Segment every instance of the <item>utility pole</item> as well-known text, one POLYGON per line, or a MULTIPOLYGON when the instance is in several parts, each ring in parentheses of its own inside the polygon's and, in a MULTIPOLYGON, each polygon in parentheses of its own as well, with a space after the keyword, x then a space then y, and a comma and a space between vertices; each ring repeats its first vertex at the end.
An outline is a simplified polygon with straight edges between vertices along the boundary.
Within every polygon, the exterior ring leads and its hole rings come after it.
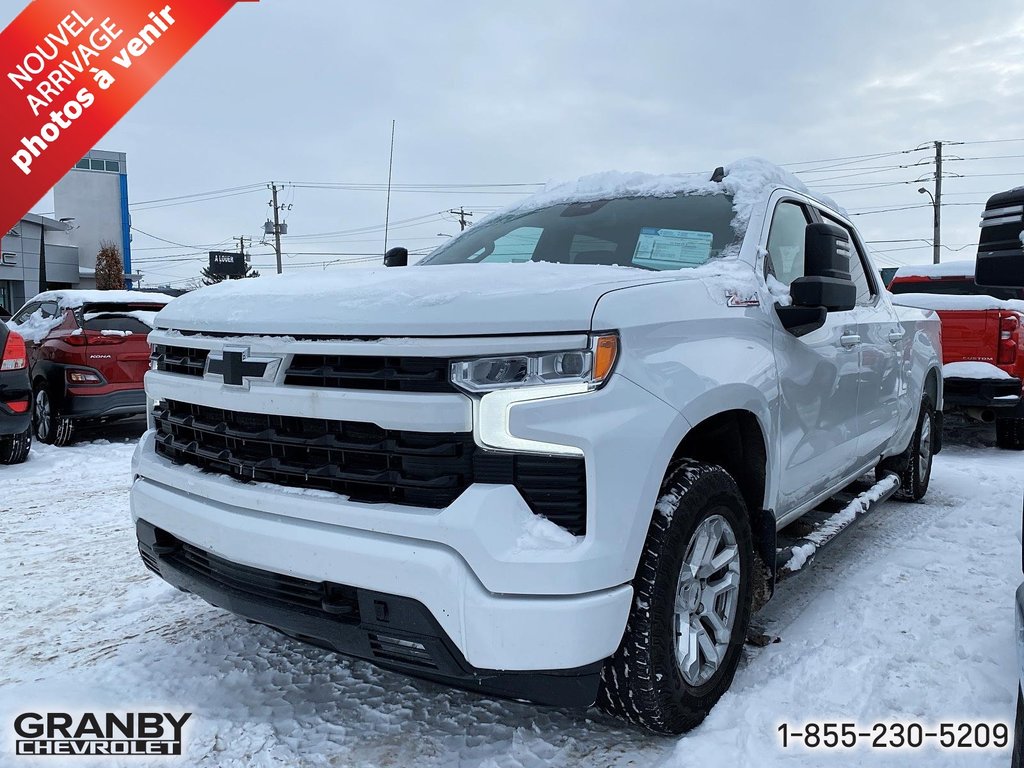
POLYGON ((934 213, 933 222, 933 264, 940 264, 941 232, 941 217, 942 171, 942 141, 935 141, 935 161, 936 165, 935 176, 935 190, 933 204, 934 213))
POLYGON ((448 213, 459 216, 460 231, 464 231, 469 224, 467 217, 471 217, 474 215, 472 212, 468 213, 464 211, 464 207, 460 206, 460 209, 456 210, 449 210, 448 213))
POLYGON ((243 236, 240 236, 232 239, 238 240, 239 246, 239 251, 244 257, 245 253, 245 241, 248 240, 251 247, 251 238, 247 238, 243 236))
MULTIPOLYGON (((270 186, 272 193, 273 223, 272 227, 275 240, 275 246, 277 273, 281 274, 283 270, 282 265, 281 237, 282 231, 279 219, 278 190, 278 186, 272 182, 270 186)), ((265 227, 265 231, 270 227, 265 227)))

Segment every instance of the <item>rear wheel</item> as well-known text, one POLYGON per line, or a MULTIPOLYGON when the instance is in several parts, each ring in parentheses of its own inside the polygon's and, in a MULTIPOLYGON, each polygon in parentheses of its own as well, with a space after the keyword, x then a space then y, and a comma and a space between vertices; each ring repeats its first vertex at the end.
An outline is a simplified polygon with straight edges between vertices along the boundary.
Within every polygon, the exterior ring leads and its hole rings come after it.
POLYGON ((899 477, 900 487, 894 495, 895 499, 906 501, 917 501, 923 498, 928 490, 933 460, 933 453, 937 437, 935 433, 936 425, 934 407, 930 395, 925 395, 922 399, 916 428, 910 443, 904 452, 896 456, 885 459, 881 462, 876 473, 879 477, 883 474, 892 472, 899 477))
POLYGON ((33 425, 36 437, 41 443, 59 446, 67 445, 72 438, 74 426, 71 420, 58 414, 54 404, 45 384, 38 384, 35 390, 33 405, 33 425))
POLYGON ((605 663, 598 703, 603 710, 659 733, 677 734, 692 729, 701 722, 730 685, 737 668, 751 613, 753 562, 752 540, 745 502, 733 478, 718 466, 685 460, 675 465, 663 484, 634 583, 634 602, 618 652, 605 663))
POLYGON ((996 422, 996 443, 998 448, 1012 450, 1024 450, 1024 418, 1014 417, 998 418, 996 422))
POLYGON ((0 464, 7 465, 19 464, 23 462, 27 459, 31 445, 31 427, 19 434, 4 436, 0 436, 0 464))

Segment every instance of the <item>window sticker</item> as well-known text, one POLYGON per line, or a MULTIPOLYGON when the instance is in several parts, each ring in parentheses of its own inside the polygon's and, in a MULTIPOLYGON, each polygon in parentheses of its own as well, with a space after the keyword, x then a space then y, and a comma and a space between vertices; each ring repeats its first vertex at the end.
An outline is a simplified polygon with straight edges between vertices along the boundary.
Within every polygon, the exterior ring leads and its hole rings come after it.
POLYGON ((636 265, 659 269, 670 269, 699 266, 709 262, 714 234, 709 232, 645 227, 641 229, 632 261, 636 265))

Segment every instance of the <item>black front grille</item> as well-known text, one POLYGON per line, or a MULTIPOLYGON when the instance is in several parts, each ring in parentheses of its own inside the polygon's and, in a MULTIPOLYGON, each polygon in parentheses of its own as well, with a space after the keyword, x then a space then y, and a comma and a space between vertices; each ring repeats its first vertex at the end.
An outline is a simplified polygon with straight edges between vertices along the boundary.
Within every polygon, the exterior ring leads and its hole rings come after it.
MULTIPOLYGON (((284 384, 288 386, 406 392, 457 392, 449 378, 450 360, 442 358, 347 355, 316 355, 300 354, 294 356, 285 374, 284 384)), ((151 358, 157 370, 198 377, 203 377, 209 350, 189 347, 155 344, 152 350, 151 358)))
POLYGON ((477 448, 471 433, 438 433, 389 430, 368 423, 240 412, 165 400, 156 410, 156 452, 174 461, 249 482, 268 482, 286 486, 330 490, 362 502, 385 502, 430 508, 446 508, 474 482, 515 485, 534 512, 545 516, 578 536, 586 531, 586 478, 584 459, 500 453, 477 448))
POLYGON ((185 572, 233 591, 288 607, 318 614, 328 614, 333 618, 343 622, 358 623, 360 618, 358 592, 354 587, 326 582, 315 582, 247 566, 224 559, 177 539, 167 532, 156 529, 157 545, 152 551, 140 543, 139 549, 146 566, 159 574, 158 563, 164 561, 185 572))
POLYGON ((450 360, 435 358, 364 356, 347 355, 339 356, 299 354, 295 356, 286 373, 284 384, 310 387, 356 389, 413 392, 456 392, 449 379, 450 360))
POLYGON ((164 345, 153 345, 151 359, 156 365, 157 370, 199 377, 203 377, 206 360, 210 351, 203 349, 164 345))

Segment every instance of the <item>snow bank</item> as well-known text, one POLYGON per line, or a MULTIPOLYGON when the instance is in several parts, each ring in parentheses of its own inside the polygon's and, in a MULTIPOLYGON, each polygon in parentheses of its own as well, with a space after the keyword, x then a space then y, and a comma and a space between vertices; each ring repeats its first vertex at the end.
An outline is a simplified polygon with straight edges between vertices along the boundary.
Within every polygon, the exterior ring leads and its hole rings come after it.
POLYGON ((973 279, 975 272, 975 260, 963 260, 961 261, 953 261, 937 264, 909 265, 900 267, 895 274, 894 279, 904 277, 922 277, 931 278, 954 277, 968 277, 973 279))
POLYGON ((978 361, 961 361, 943 365, 943 378, 952 378, 986 380, 991 379, 1010 379, 1015 378, 991 363, 978 361))
POLYGON ((957 295, 922 293, 891 294, 892 303, 899 305, 923 309, 942 310, 1012 310, 1024 313, 1024 300, 1002 300, 986 295, 957 295))
POLYGON ((726 166, 726 176, 722 182, 710 182, 712 173, 655 175, 646 173, 609 171, 585 176, 573 181, 550 182, 538 192, 487 218, 517 215, 540 208, 577 202, 586 202, 623 197, 671 197, 677 194, 708 195, 725 193, 733 195, 735 217, 732 225, 741 234, 745 229, 754 206, 777 187, 786 187, 813 197, 834 210, 844 210, 829 198, 815 194, 793 174, 766 160, 752 157, 738 160, 726 166))

